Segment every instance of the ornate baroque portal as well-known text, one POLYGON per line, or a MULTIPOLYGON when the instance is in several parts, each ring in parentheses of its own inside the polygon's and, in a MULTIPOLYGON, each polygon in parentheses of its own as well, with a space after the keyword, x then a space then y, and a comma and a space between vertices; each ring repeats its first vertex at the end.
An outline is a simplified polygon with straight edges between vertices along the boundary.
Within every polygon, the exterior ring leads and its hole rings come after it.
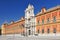
POLYGON ((29 3, 28 8, 26 8, 25 13, 25 30, 26 28, 25 33, 27 35, 31 35, 35 34, 35 18, 34 13, 34 9, 33 5, 30 5, 29 3))

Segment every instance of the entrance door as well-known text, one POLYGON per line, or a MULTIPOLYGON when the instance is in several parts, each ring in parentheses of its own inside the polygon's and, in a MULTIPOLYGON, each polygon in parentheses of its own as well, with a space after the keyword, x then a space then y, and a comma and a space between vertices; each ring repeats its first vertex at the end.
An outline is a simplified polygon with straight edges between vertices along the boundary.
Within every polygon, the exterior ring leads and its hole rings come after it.
POLYGON ((31 35, 31 30, 29 30, 29 35, 31 35))

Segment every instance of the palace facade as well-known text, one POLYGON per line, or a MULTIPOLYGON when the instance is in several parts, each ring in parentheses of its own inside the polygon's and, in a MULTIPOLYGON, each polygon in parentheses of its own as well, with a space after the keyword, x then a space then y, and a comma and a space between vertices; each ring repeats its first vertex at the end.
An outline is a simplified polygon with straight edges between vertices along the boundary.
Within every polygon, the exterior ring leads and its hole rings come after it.
POLYGON ((31 5, 29 4, 25 11, 25 17, 23 17, 19 20, 15 22, 13 21, 12 20, 10 24, 4 23, 2 26, 2 35, 13 34, 21 34, 22 35, 23 34, 28 35, 41 34, 60 34, 60 6, 59 5, 55 7, 51 8, 47 10, 45 9, 47 8, 42 8, 40 12, 35 15, 34 14, 34 9, 33 5, 31 5))

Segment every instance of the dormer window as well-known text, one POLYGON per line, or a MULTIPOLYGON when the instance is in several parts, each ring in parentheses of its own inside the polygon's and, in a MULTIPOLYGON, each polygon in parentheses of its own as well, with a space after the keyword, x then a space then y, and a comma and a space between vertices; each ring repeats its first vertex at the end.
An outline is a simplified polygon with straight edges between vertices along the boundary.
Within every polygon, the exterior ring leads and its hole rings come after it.
POLYGON ((11 24, 15 22, 13 21, 12 19, 11 24))
POLYGON ((41 11, 42 13, 46 12, 46 8, 44 6, 41 11))

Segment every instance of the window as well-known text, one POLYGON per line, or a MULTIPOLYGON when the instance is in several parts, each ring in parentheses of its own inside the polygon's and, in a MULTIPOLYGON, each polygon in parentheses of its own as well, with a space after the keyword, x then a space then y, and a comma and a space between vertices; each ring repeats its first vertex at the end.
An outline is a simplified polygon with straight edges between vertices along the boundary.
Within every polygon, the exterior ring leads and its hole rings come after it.
POLYGON ((23 27, 24 27, 24 24, 20 25, 23 27))
POLYGON ((30 14, 30 11, 29 12, 30 14))
POLYGON ((44 24, 44 19, 42 19, 42 24, 44 24))
POLYGON ((48 24, 50 21, 48 17, 47 22, 48 24))
POLYGON ((42 33, 44 33, 44 29, 42 29, 42 33))
POLYGON ((53 22, 56 22, 56 16, 53 17, 53 22))
POLYGON ((48 29, 47 32, 48 33, 51 31, 48 29))
POLYGON ((24 30, 23 33, 24 35, 24 30))
POLYGON ((56 28, 54 28, 53 31, 53 33, 56 33, 56 28))
POLYGON ((27 18, 24 19, 27 20, 27 18))
POLYGON ((38 28, 38 33, 40 33, 40 30, 38 28))
POLYGON ((28 21, 32 20, 30 19, 29 17, 28 21))
POLYGON ((40 21, 38 19, 38 24, 40 24, 40 21))

